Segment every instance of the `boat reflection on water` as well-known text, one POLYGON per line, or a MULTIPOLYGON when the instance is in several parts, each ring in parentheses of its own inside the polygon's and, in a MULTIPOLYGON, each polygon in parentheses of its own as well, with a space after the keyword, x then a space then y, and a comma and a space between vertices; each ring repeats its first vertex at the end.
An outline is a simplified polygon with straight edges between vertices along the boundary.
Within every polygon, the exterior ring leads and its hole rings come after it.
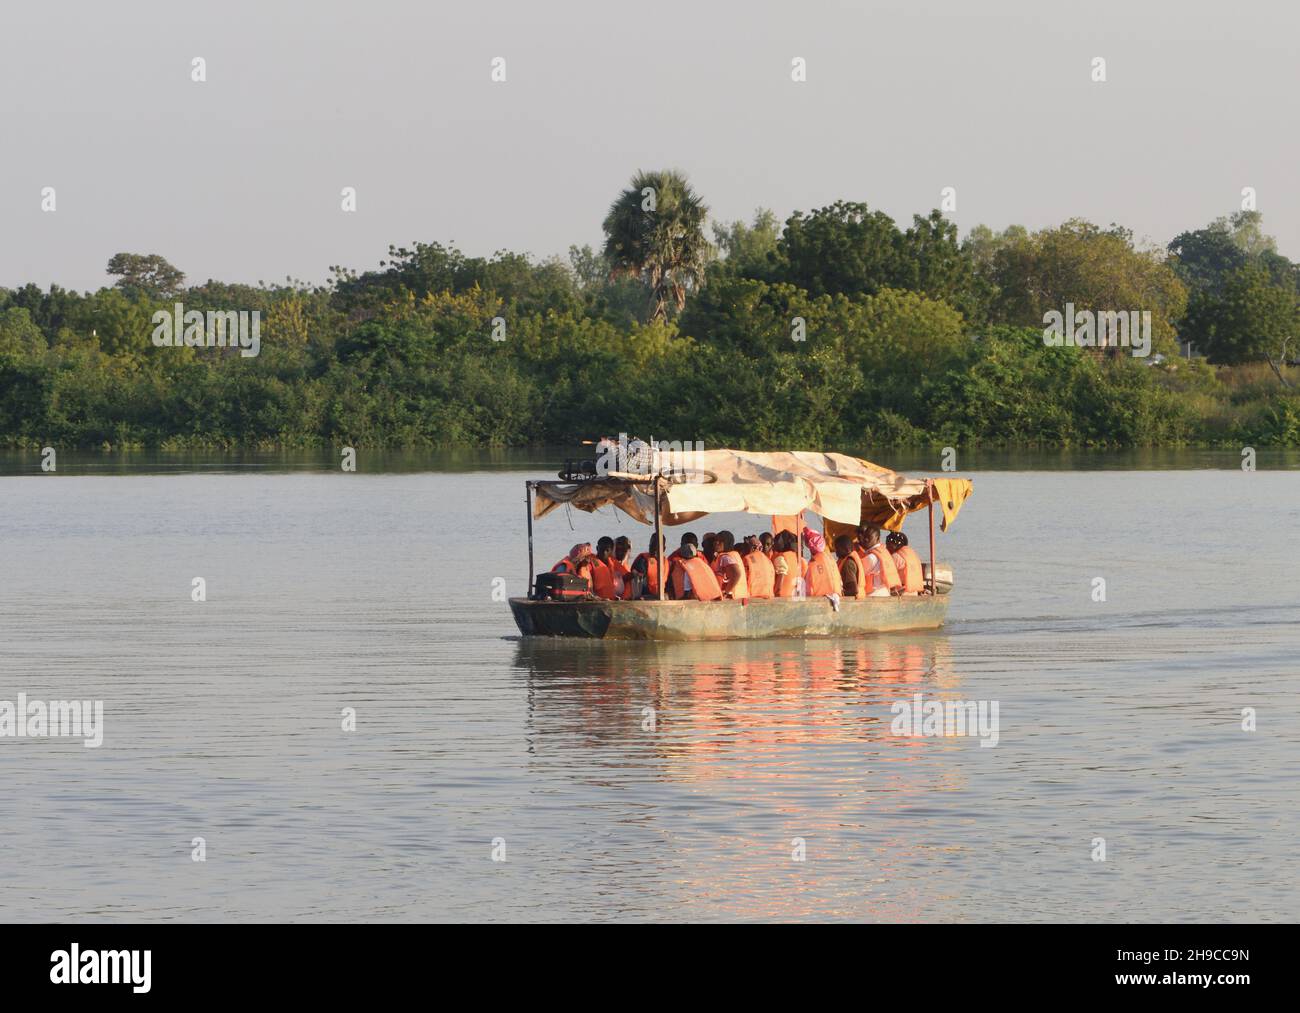
POLYGON ((529 750, 536 773, 555 775, 560 764, 576 791, 598 806, 627 806, 626 823, 654 837, 653 859, 629 844, 640 865, 662 861, 686 878, 673 879, 672 903, 692 906, 713 899, 732 918, 796 918, 822 916, 899 920, 921 919, 962 877, 945 853, 966 848, 935 833, 934 817, 952 806, 941 793, 962 792, 972 749, 982 752, 973 738, 916 738, 891 732, 892 705, 921 693, 928 700, 957 699, 962 688, 946 633, 829 641, 751 641, 687 644, 521 639, 516 648, 516 670, 527 682, 529 750), (796 841, 806 842, 807 860, 791 863, 796 841))
POLYGON ((947 635, 913 635, 840 640, 703 642, 694 644, 521 638, 517 644, 516 667, 529 676, 530 715, 539 734, 581 732, 595 738, 627 736, 629 722, 639 730, 644 723, 642 709, 653 707, 655 723, 686 721, 698 731, 725 734, 731 745, 772 741, 856 741, 889 738, 889 706, 920 691, 928 698, 942 699, 958 687, 947 635))

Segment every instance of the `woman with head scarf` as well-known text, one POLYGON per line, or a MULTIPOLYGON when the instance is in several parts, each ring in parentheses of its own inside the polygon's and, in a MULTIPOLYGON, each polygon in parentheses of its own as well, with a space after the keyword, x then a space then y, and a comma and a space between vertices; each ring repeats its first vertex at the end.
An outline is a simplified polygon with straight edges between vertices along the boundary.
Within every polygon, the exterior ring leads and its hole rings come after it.
POLYGON ((805 527, 803 533, 804 541, 808 546, 811 554, 805 575, 808 597, 816 597, 842 594, 842 584, 837 564, 827 555, 824 537, 819 533, 805 527))
POLYGON ((572 547, 569 553, 552 568, 552 572, 573 574, 591 580, 591 561, 594 557, 591 543, 578 543, 572 547))

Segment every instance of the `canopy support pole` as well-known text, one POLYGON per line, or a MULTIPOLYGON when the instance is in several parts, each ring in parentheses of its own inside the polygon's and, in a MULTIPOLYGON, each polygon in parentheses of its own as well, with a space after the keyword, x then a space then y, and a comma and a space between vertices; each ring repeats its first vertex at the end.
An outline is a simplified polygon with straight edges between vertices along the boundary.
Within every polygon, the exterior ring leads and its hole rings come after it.
MULTIPOLYGON (((803 536, 803 513, 802 509, 796 517, 796 523, 798 542, 798 557, 801 569, 802 571, 803 565, 804 539, 803 536)), ((802 574, 796 575, 795 596, 799 596, 799 581, 804 579, 802 574)), ((805 580, 804 585, 804 596, 806 596, 807 585, 805 580)))
POLYGON ((661 601, 665 600, 665 589, 667 581, 667 575, 665 570, 663 537, 661 519, 661 477, 656 473, 654 488, 655 512, 654 518, 657 554, 658 589, 658 599, 661 601))
POLYGON ((936 593, 937 579, 935 556, 934 502, 934 489, 932 480, 926 479, 928 499, 930 571, 929 591, 932 596, 936 593))
POLYGON ((533 483, 529 479, 525 484, 526 490, 527 523, 528 545, 528 571, 526 583, 526 597, 532 599, 534 574, 534 554, 532 514, 532 493, 533 483))

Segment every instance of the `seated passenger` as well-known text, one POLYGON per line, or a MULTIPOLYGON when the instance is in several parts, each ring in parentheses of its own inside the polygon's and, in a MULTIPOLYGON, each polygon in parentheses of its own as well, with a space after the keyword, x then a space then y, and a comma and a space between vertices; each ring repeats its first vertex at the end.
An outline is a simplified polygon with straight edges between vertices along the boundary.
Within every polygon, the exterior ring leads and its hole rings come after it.
POLYGON ((679 548, 671 553, 666 561, 666 565, 669 560, 674 560, 680 557, 683 548, 689 544, 695 547, 698 552, 699 541, 696 535, 692 532, 686 532, 681 536, 679 548))
POLYGON ((677 557, 671 565, 669 577, 669 588, 673 598, 679 600, 691 599, 703 601, 713 601, 722 599, 722 591, 712 570, 702 556, 697 553, 694 544, 687 544, 682 546, 677 557))
POLYGON ((762 550, 760 541, 752 535, 746 539, 742 560, 745 567, 750 599, 770 599, 774 596, 775 574, 772 562, 762 550))
POLYGON ((718 578, 724 598, 743 599, 750 597, 746 571, 740 553, 735 550, 735 540, 731 531, 724 530, 717 533, 714 539, 716 555, 711 566, 718 578))
POLYGON ((590 543, 578 543, 570 550, 569 554, 552 567, 552 572, 571 574, 586 579, 588 583, 588 589, 591 590, 593 577, 591 562, 593 557, 590 543))
POLYGON ((607 536, 603 536, 597 540, 596 555, 591 562, 593 589, 597 597, 608 600, 621 597, 620 579, 616 581, 613 567, 614 559, 613 553, 614 543, 613 539, 607 536))
POLYGON ((844 597, 855 599, 866 597, 870 582, 866 575, 861 557, 854 550, 854 539, 846 534, 836 536, 834 544, 844 597))
POLYGON ((651 534, 648 551, 640 554, 634 560, 631 568, 633 572, 643 575, 644 579, 643 597, 657 599, 659 595, 658 558, 659 540, 658 534, 651 534))
POLYGON ((811 554, 806 571, 807 596, 811 598, 841 594, 843 589, 838 568, 827 554, 824 537, 817 532, 805 527, 803 534, 804 540, 808 546, 811 554))
POLYGON ((901 532, 891 532, 886 539, 886 547, 891 554, 902 585, 902 593, 906 595, 920 595, 924 589, 924 580, 921 561, 918 555, 909 545, 907 536, 901 532))
POLYGON ((718 550, 716 543, 716 534, 712 532, 707 532, 700 541, 699 548, 706 561, 712 567, 716 558, 718 550))
POLYGON ((773 541, 774 596, 783 598, 802 597, 803 581, 803 565, 798 549, 798 542, 793 532, 783 531, 777 534, 773 541))
POLYGON ((873 526, 859 527, 858 542, 865 556, 869 574, 872 579, 872 589, 869 596, 885 596, 901 593, 902 584, 892 557, 886 547, 880 543, 880 529, 873 526))
POLYGON ((609 565, 614 576, 616 590, 619 598, 629 598, 630 572, 629 558, 631 547, 630 539, 626 536, 621 535, 614 539, 613 554, 609 565))

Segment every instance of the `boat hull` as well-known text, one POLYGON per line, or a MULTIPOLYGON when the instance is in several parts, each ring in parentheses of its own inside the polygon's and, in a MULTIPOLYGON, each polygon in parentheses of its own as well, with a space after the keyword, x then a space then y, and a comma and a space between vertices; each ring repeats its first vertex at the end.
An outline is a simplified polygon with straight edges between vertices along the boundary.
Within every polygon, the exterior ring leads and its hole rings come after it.
POLYGON ((947 596, 924 595, 840 601, 838 611, 827 598, 704 602, 690 601, 538 601, 512 597, 508 604, 523 635, 618 640, 696 641, 823 637, 851 637, 898 631, 935 629, 942 626, 947 611, 947 596))

